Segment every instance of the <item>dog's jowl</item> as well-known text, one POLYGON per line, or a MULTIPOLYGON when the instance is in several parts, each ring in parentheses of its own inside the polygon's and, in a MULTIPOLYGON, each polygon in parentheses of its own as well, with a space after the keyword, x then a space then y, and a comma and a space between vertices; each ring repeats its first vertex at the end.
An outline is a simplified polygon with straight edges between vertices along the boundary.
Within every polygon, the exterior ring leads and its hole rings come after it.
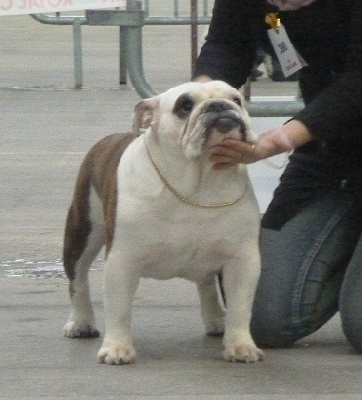
POLYGON ((87 274, 90 266, 102 247, 106 247, 105 287, 104 292, 105 320, 105 336, 97 357, 100 363, 115 364, 127 364, 135 361, 136 353, 132 341, 130 326, 132 300, 141 277, 164 279, 180 277, 196 282, 201 301, 201 313, 208 335, 224 335, 224 358, 229 361, 252 362, 263 359, 263 352, 255 346, 249 330, 252 305, 260 270, 259 239, 259 211, 245 165, 240 164, 221 170, 214 169, 210 159, 209 149, 228 138, 253 141, 249 117, 239 92, 222 82, 213 81, 206 83, 188 83, 171 89, 152 98, 140 101, 135 107, 133 119, 134 133, 110 135, 98 142, 87 155, 81 166, 66 224, 64 243, 64 266, 68 278, 72 310, 64 331, 66 336, 72 338, 96 337, 100 334, 96 328, 90 298, 87 274), (226 315, 219 304, 214 275, 221 272, 223 276, 223 284, 227 305, 226 315))

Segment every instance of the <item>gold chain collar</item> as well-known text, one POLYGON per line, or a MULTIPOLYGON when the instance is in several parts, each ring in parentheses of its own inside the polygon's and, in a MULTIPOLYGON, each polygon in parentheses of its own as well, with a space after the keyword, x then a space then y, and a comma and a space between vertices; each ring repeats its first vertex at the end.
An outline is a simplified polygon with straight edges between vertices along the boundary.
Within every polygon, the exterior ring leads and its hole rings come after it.
POLYGON ((192 200, 181 195, 167 180, 162 174, 159 168, 153 159, 149 150, 146 144, 145 136, 144 141, 146 151, 150 161, 160 179, 167 189, 179 200, 190 205, 203 208, 220 208, 229 206, 233 205, 237 203, 242 199, 245 194, 247 189, 247 184, 243 193, 237 199, 220 203, 210 204, 200 203, 192 200))

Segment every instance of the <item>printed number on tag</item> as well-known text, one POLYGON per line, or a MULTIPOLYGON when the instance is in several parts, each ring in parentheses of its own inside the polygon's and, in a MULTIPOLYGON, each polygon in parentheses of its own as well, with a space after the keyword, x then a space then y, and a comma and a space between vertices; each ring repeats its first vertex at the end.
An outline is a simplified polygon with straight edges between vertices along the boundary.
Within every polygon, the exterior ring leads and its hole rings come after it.
POLYGON ((269 29, 268 33, 270 40, 281 66, 284 76, 287 77, 293 74, 301 69, 302 67, 307 65, 300 55, 298 54, 290 40, 283 25, 281 24, 278 30, 273 29, 269 29))

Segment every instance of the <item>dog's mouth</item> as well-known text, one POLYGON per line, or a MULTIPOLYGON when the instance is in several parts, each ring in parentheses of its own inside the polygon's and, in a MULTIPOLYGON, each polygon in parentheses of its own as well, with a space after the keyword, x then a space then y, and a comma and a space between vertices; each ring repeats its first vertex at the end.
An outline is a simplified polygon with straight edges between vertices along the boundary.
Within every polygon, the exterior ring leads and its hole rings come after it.
POLYGON ((205 134, 208 135, 211 130, 214 129, 218 131, 223 134, 226 134, 235 129, 239 128, 241 138, 239 139, 243 140, 245 139, 246 129, 245 125, 242 119, 238 116, 229 112, 217 113, 219 114, 211 113, 206 114, 204 118, 205 134))
POLYGON ((212 113, 212 112, 204 114, 203 122, 205 130, 204 133, 205 139, 208 145, 214 145, 228 138, 231 138, 244 141, 246 138, 246 127, 244 121, 237 115, 229 111, 218 113, 212 113))

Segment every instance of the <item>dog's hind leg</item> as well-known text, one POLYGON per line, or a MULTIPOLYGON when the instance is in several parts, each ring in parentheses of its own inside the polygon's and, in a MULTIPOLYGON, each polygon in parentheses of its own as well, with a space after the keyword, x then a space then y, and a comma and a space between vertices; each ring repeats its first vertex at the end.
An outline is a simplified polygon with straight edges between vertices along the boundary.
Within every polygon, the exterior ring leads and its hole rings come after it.
POLYGON ((136 138, 136 134, 126 133, 124 134, 113 134, 105 137, 95 144, 83 161, 78 176, 73 201, 69 211, 66 224, 64 244, 64 265, 67 276, 70 282, 69 287, 72 306, 72 310, 68 322, 64 328, 65 336, 73 338, 78 337, 94 337, 99 336, 99 332, 95 329, 93 310, 91 305, 89 291, 88 272, 91 264, 105 243, 108 253, 112 243, 115 211, 117 202, 117 169, 121 155, 130 142, 136 138))
POLYGON ((197 286, 199 294, 201 309, 201 314, 206 330, 207 335, 212 336, 222 336, 224 332, 224 312, 220 305, 219 298, 216 285, 216 280, 215 275, 209 275, 204 281, 198 282, 197 286))
POLYGON ((79 207, 73 202, 68 214, 66 225, 64 247, 64 265, 66 273, 69 279, 69 287, 72 309, 67 323, 64 328, 64 336, 71 338, 81 338, 98 337, 99 333, 95 326, 94 315, 90 299, 88 275, 89 268, 101 249, 104 243, 104 225, 100 201, 94 190, 90 189, 89 198, 89 205, 86 207, 79 207))

